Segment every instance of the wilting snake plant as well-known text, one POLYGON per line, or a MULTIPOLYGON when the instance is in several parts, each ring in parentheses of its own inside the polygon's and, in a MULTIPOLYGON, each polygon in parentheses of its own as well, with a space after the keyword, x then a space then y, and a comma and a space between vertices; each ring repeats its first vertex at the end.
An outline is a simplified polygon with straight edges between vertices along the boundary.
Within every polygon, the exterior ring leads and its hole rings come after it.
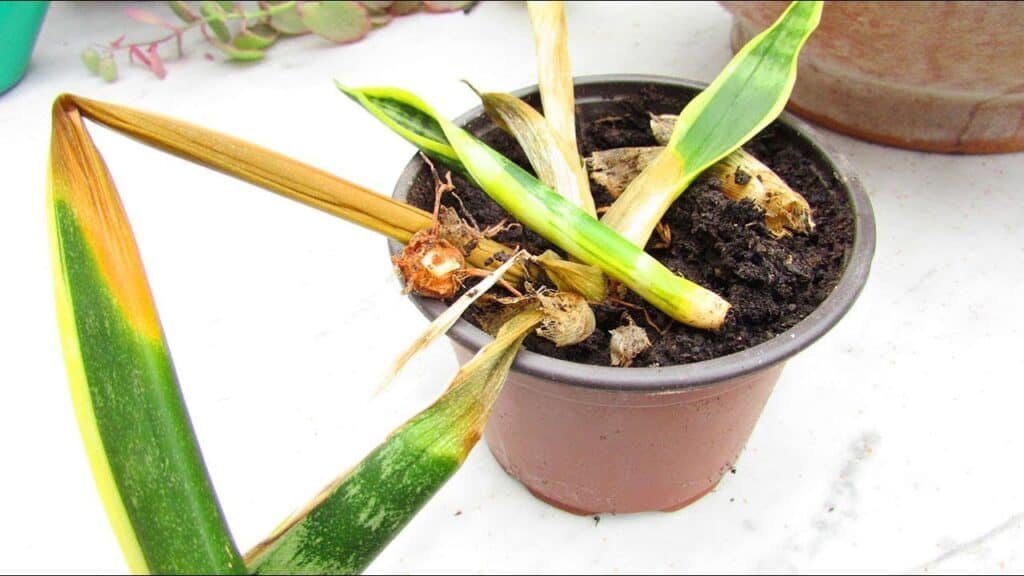
MULTIPOLYGON (((54 104, 48 184, 48 201, 59 321, 75 411, 101 496, 131 570, 138 572, 242 573, 360 572, 459 467, 480 436, 491 408, 523 339, 545 319, 538 308, 519 312, 501 326, 494 340, 459 370, 443 397, 396 430, 350 472, 342 475, 247 555, 239 554, 217 501, 182 396, 133 235, 111 177, 83 122, 91 119, 155 147, 231 175, 405 242, 434 223, 430 215, 258 146, 173 119, 64 94, 54 104)), ((704 168, 736 149, 780 112, 794 81, 796 55, 820 17, 820 2, 797 2, 770 28, 738 53, 716 82, 683 111, 672 138, 650 176, 641 175, 639 192, 627 190, 614 206, 640 206, 597 221, 577 179, 576 199, 569 201, 407 93, 392 89, 345 90, 350 96, 429 155, 471 178, 519 219, 581 261, 626 284, 678 320, 710 328, 720 325, 729 306, 720 297, 666 270, 639 248, 669 202, 704 168)), ((510 249, 483 238, 468 258, 482 267, 510 249)), ((551 140, 566 160, 579 161, 567 143, 564 113, 551 140)), ((503 266, 513 283, 529 273, 526 266, 503 266)), ((546 43, 564 51, 565 41, 546 43)))

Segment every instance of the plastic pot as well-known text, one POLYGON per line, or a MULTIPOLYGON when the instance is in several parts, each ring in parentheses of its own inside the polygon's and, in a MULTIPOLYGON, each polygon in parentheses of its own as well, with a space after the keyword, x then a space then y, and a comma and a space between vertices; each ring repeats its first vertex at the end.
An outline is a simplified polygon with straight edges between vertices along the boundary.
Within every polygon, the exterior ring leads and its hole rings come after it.
POLYGON ((0 95, 16 84, 25 74, 38 33, 50 2, 0 2, 0 95))
MULTIPOLYGON (((800 55, 798 79, 788 109, 817 123, 857 137, 896 146, 935 152, 987 153, 1024 151, 1024 5, 1017 2, 855 2, 826 2, 821 23, 800 55)), ((726 2, 719 2, 733 15, 732 46, 734 51, 767 26, 785 9, 787 2, 726 2)))
MULTIPOLYGON (((866 280, 874 249, 874 220, 869 201, 858 180, 840 158, 820 147, 803 123, 786 114, 779 120, 813 151, 822 169, 834 172, 843 184, 855 217, 855 239, 839 283, 825 301, 799 324, 769 341, 740 352, 707 361, 669 367, 623 368, 591 366, 555 359, 525 350, 520 352, 485 430, 487 443, 500 465, 541 499, 572 513, 630 512, 679 509, 711 490, 736 462, 761 413, 787 358, 802 350, 835 325, 853 303, 866 280)), ((653 85, 662 93, 684 102, 701 90, 702 85, 659 77, 637 76, 600 76, 578 78, 575 85, 579 117, 597 117, 610 101, 653 85)), ((471 357, 491 337, 463 319, 449 333, 461 363, 471 357)), ((459 117, 456 122, 481 137, 496 128, 478 107, 459 117)), ((404 201, 412 184, 425 165, 415 156, 401 175, 393 196, 404 201)), ((444 308, 443 302, 413 296, 412 301, 429 318, 435 318, 444 308)), ((535 104, 535 86, 515 92, 535 104)), ((389 243, 393 254, 402 247, 395 242, 389 243)))

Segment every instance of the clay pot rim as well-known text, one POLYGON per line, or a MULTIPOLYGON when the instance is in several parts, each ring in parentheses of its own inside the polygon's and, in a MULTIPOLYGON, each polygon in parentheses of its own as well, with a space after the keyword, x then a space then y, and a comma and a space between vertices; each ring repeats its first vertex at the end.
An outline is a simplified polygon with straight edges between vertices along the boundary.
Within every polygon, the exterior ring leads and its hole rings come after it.
MULTIPOLYGON (((854 214, 854 240, 847 264, 837 285, 822 304, 790 329, 765 342, 741 351, 709 360, 676 366, 623 368, 582 364, 554 358, 524 349, 517 355, 512 370, 566 385, 605 391, 674 392, 710 385, 764 369, 783 361, 810 345, 834 326, 850 308, 866 282, 875 248, 875 220, 869 199, 860 181, 843 157, 822 143, 809 125, 784 111, 778 121, 790 128, 827 162, 846 189, 854 214)), ((616 91, 616 86, 657 84, 700 90, 708 84, 662 76, 624 74, 579 76, 574 79, 579 99, 585 99, 588 88, 595 96, 616 91)), ((447 334, 468 350, 477 350, 492 340, 491 336, 461 318, 447 334)), ((396 184, 392 197, 404 201, 416 176, 425 164, 416 154, 403 171, 396 184)), ((445 307, 441 301, 411 295, 411 300, 428 319, 434 319, 445 307)), ((481 105, 457 117, 455 123, 463 127, 485 113, 481 105)), ((511 92, 519 98, 537 92, 536 84, 511 92)), ((402 244, 389 239, 390 254, 399 252, 402 244)))

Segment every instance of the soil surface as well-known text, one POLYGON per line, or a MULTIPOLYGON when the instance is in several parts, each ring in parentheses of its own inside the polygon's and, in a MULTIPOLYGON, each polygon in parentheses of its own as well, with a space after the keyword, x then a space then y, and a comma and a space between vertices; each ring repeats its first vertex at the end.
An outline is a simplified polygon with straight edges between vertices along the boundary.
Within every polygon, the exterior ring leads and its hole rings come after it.
MULTIPOLYGON (((712 359, 757 345, 788 329, 805 317, 826 298, 838 281, 853 241, 853 215, 838 180, 816 152, 783 125, 773 124, 743 147, 770 167, 810 202, 816 227, 813 233, 774 240, 765 229, 761 212, 750 203, 730 201, 720 191, 715 177, 701 176, 680 197, 662 220, 671 228, 671 245, 661 248, 656 234, 645 249, 670 269, 718 293, 733 305, 723 328, 717 332, 696 329, 677 323, 630 292, 623 300, 646 309, 653 327, 641 311, 620 305, 600 304, 594 306, 598 330, 581 344, 561 349, 532 334, 524 344, 532 351, 567 360, 597 365, 609 365, 609 331, 625 323, 622 316, 627 313, 646 331, 653 345, 634 360, 633 366, 666 366, 712 359)), ((649 113, 676 113, 683 107, 678 100, 669 101, 652 88, 634 97, 603 105, 597 118, 578 114, 578 137, 582 155, 607 148, 656 145, 648 125, 649 113)), ((475 186, 453 174, 459 201, 449 194, 442 200, 465 218, 467 209, 481 229, 512 217, 475 186)), ((535 254, 555 248, 537 235, 519 226, 494 237, 510 247, 520 246, 535 254)), ((528 161, 513 139, 497 129, 482 139, 529 171, 528 161)), ((411 204, 430 210, 433 202, 433 180, 427 170, 421 173, 408 197, 411 204)), ((591 181, 597 207, 610 205, 612 197, 599 185, 591 181)))

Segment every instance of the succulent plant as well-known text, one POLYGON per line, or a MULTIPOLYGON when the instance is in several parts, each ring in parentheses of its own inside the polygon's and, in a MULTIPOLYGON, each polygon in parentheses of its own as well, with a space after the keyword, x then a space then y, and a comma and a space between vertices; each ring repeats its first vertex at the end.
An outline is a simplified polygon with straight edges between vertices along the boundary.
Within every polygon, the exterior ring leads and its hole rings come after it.
MULTIPOLYGON (((128 42, 124 35, 108 43, 91 46, 83 51, 82 60, 88 70, 110 83, 119 77, 115 57, 118 53, 127 53, 128 62, 142 64, 161 79, 167 75, 162 48, 173 44, 176 58, 184 58, 183 37, 189 31, 198 29, 205 40, 229 60, 239 62, 255 62, 263 59, 268 49, 284 37, 314 34, 337 44, 348 44, 362 39, 373 29, 388 24, 393 18, 421 11, 436 13, 461 10, 467 12, 477 3, 472 1, 387 0, 381 1, 260 1, 254 10, 248 10, 238 2, 206 0, 194 3, 174 0, 166 2, 177 21, 140 8, 130 7, 124 9, 124 14, 130 19, 162 29, 166 33, 152 40, 128 42)), ((206 52, 206 58, 213 59, 213 53, 206 52)))

